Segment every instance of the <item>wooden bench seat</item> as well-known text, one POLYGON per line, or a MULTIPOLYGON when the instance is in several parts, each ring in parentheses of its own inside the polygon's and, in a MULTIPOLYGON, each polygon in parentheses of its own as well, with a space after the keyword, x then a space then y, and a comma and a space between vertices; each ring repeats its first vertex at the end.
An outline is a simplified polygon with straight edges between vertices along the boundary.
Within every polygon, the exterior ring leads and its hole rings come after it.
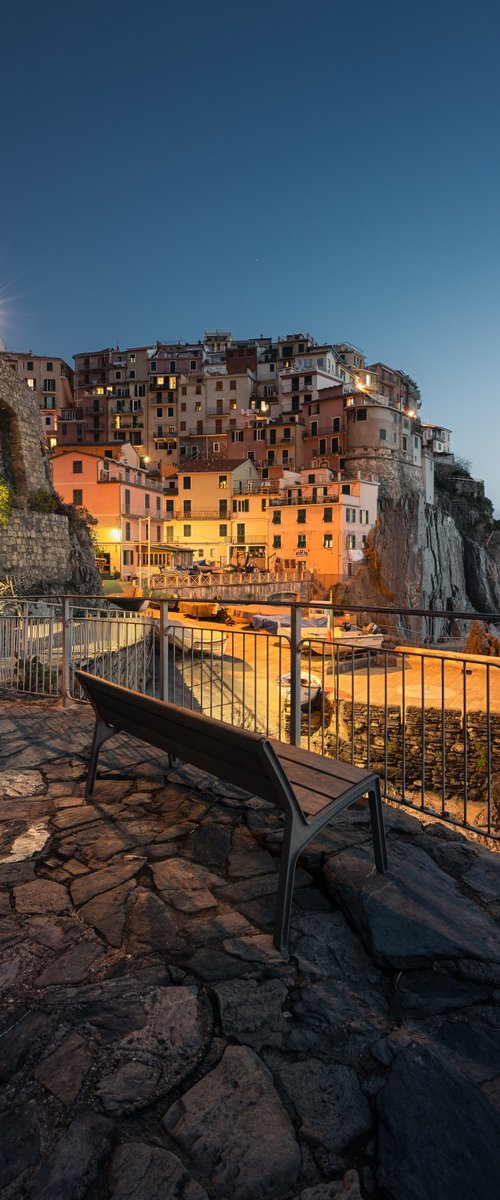
POLYGON ((96 718, 86 790, 87 798, 93 793, 100 749, 111 736, 123 732, 166 752, 171 763, 175 757, 276 804, 284 812, 284 832, 280 865, 273 944, 283 952, 287 951, 295 867, 299 853, 333 817, 364 796, 368 796, 375 861, 378 871, 386 872, 387 858, 379 779, 377 775, 249 731, 243 730, 167 702, 154 699, 82 671, 76 671, 75 675, 93 707, 96 718))

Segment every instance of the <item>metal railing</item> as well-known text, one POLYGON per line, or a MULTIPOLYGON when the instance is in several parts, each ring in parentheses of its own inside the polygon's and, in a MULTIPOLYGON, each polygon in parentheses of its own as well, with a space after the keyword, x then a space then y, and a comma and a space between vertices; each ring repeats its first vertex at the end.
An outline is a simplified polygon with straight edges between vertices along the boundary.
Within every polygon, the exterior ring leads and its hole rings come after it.
MULTIPOLYGON (((221 620, 194 621, 169 611, 167 601, 159 600, 146 613, 128 612, 106 599, 77 597, 18 599, 9 594, 0 598, 0 691, 82 700, 74 671, 80 667, 134 689, 347 762, 379 773, 385 798, 489 837, 500 839, 500 658, 466 654, 460 643, 472 614, 374 608, 381 633, 340 628, 340 609, 322 604, 317 627, 318 606, 276 601, 268 614, 269 632, 248 627, 253 615, 241 604, 221 620)), ((481 619, 500 624, 500 614, 480 614, 481 619)))

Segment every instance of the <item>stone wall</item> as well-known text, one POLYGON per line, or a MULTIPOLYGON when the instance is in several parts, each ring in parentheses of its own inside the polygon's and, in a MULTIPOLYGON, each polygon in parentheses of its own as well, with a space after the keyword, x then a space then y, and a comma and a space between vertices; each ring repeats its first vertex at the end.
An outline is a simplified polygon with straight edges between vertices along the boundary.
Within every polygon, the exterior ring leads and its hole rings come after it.
MULTIPOLYGON (((465 724, 460 710, 445 709, 443 729, 441 708, 406 707, 404 724, 399 705, 387 706, 387 716, 384 706, 372 704, 368 711, 367 704, 341 701, 339 705, 339 747, 334 713, 325 737, 325 753, 351 762, 351 748, 354 744, 354 764, 366 768, 369 753, 370 765, 383 779, 387 777, 389 791, 401 798, 402 788, 418 793, 421 789, 423 776, 427 805, 435 807, 432 796, 440 801, 443 795, 446 809, 451 805, 463 804, 465 774, 467 778, 467 797, 469 805, 486 805, 488 790, 488 730, 487 713, 480 711, 469 711, 465 724), (444 745, 444 773, 443 768, 443 741, 444 745)), ((500 771, 500 714, 492 713, 490 717, 490 773, 495 778, 500 771)), ((496 818, 500 830, 500 812, 496 818)), ((474 814, 469 811, 469 821, 474 814)))
POLYGON ((345 477, 356 478, 359 471, 364 478, 375 477, 379 482, 379 497, 398 499, 403 495, 414 494, 423 494, 423 478, 422 467, 409 461, 407 456, 401 452, 385 448, 366 447, 345 452, 345 477))
POLYGON ((70 576, 69 566, 71 550, 68 521, 66 516, 15 511, 6 525, 0 525, 0 561, 2 573, 11 578, 19 594, 26 590, 30 593, 50 591, 54 587, 58 589, 70 576))
POLYGON ((30 491, 40 489, 50 491, 50 482, 48 464, 43 444, 39 404, 35 395, 8 365, 0 361, 0 474, 20 499, 30 491))

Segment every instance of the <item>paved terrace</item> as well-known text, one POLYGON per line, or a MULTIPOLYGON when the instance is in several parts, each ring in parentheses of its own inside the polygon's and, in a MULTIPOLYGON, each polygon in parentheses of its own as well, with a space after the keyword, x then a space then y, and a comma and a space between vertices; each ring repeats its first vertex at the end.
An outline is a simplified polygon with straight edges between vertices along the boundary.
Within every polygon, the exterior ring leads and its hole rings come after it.
POLYGON ((0 1152, 0 1189, 5 1200, 257 1200, 279 1197, 289 1200, 486 1200, 498 1194, 500 1170, 500 858, 439 825, 425 826, 403 812, 387 808, 390 875, 374 876, 367 816, 362 807, 352 811, 307 850, 299 870, 289 962, 273 950, 271 938, 281 821, 270 805, 187 769, 169 770, 166 760, 123 738, 105 747, 93 804, 83 800, 83 780, 91 730, 89 710, 14 699, 0 702, 0 762, 2 998, 0 1152))

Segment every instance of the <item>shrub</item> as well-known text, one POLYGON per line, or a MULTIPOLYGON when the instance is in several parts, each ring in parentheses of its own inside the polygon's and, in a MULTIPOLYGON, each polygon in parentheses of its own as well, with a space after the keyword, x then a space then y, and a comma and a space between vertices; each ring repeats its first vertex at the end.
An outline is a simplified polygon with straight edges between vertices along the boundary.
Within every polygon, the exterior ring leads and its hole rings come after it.
POLYGON ((7 524, 12 513, 13 501, 12 491, 4 479, 0 475, 0 524, 7 524))

